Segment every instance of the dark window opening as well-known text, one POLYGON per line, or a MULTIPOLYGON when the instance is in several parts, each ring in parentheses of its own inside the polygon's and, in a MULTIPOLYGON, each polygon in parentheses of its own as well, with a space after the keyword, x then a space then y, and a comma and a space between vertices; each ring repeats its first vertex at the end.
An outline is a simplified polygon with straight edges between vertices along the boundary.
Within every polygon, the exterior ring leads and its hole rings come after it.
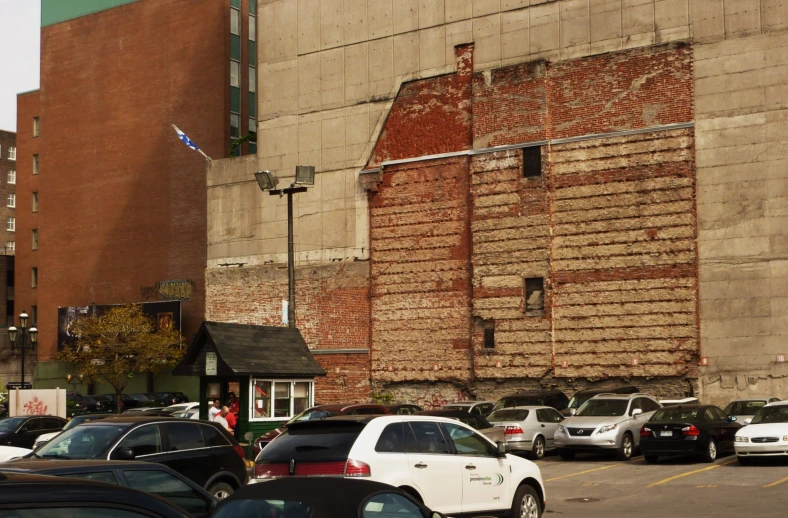
POLYGON ((544 316, 544 279, 540 277, 541 278, 529 278, 525 279, 525 285, 526 301, 525 314, 528 316, 544 316))
POLYGON ((534 147, 529 147, 523 148, 523 175, 525 178, 540 177, 542 173, 541 168, 541 147, 536 146, 534 147))
POLYGON ((494 324, 487 324, 484 330, 484 349, 495 349, 495 333, 494 324))

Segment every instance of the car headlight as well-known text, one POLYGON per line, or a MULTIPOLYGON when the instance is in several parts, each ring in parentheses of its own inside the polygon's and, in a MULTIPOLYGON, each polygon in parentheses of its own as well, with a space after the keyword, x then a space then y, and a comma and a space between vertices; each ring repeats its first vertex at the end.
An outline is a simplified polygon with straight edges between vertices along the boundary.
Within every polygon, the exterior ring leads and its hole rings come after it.
POLYGON ((599 434, 603 434, 617 429, 617 424, 612 424, 614 425, 609 425, 601 427, 596 433, 599 434))
POLYGON ((784 442, 788 442, 788 435, 784 436, 783 435, 782 439, 784 442))
MULTIPOLYGON (((742 442, 744 443, 749 442, 749 438, 744 436, 736 436, 735 438, 735 442, 742 442)), ((787 437, 782 438, 785 440, 787 437)))
POLYGON ((558 425, 557 430, 561 433, 565 433, 566 431, 565 427, 562 425, 558 425))

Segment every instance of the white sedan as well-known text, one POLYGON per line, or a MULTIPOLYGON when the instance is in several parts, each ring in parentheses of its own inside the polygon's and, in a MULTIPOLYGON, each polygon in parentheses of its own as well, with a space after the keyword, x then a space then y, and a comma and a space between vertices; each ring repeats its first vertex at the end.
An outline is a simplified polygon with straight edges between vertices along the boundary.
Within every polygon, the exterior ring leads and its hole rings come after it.
POLYGON ((10 446, 0 446, 0 462, 4 462, 13 459, 22 457, 33 451, 26 448, 21 448, 10 446))
POLYGON ((741 428, 736 434, 734 446, 740 464, 747 465, 754 459, 759 457, 782 456, 788 456, 788 401, 780 401, 763 406, 755 414, 750 424, 741 428))

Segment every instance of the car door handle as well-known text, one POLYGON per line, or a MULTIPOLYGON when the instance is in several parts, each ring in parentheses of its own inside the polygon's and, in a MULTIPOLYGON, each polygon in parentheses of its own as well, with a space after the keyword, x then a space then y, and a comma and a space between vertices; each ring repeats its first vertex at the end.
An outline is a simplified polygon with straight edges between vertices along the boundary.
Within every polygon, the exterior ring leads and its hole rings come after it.
POLYGON ((465 466, 465 469, 471 470, 475 470, 476 468, 476 466, 472 464, 469 464, 465 466))
POLYGON ((540 426, 543 428, 545 428, 545 425, 543 424, 540 426))
POLYGON ((427 468, 427 464, 425 464, 421 462, 420 462, 416 464, 415 463, 414 467, 420 469, 422 469, 427 468))

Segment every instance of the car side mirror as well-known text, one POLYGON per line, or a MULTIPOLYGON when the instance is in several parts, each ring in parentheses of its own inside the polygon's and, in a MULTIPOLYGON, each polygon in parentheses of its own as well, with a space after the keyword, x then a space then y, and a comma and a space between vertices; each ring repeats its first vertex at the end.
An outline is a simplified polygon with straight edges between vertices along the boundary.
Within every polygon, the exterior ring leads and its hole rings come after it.
POLYGON ((497 456, 500 457, 505 457, 507 453, 511 452, 510 451, 510 448, 508 444, 504 442, 499 441, 496 443, 497 447, 497 456))
POLYGON ((631 410, 631 416, 634 417, 635 417, 643 413, 642 409, 638 408, 631 410))
POLYGON ((731 416, 727 418, 729 419, 728 420, 732 422, 736 422, 737 420, 736 416, 731 416))
POLYGON ((132 448, 120 448, 114 451, 111 458, 114 460, 132 460, 136 457, 132 448))
POLYGON ((746 425, 750 424, 752 420, 751 418, 748 418, 744 420, 744 424, 746 425))

